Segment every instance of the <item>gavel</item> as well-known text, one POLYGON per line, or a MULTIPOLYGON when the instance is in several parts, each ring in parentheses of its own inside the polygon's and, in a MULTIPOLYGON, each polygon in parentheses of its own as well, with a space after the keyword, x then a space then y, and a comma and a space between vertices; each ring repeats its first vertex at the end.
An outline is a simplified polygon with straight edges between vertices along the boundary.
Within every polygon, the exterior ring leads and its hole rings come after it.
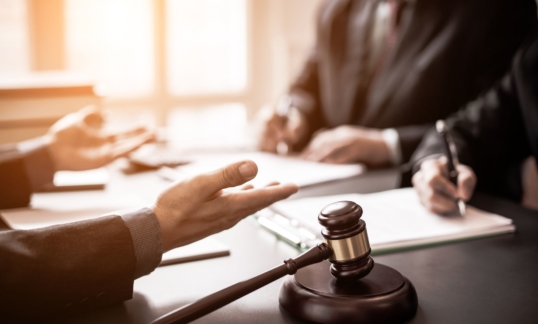
MULTIPOLYGON (((282 277, 286 275, 295 275, 298 270, 328 259, 330 263, 330 276, 322 276, 328 272, 323 268, 323 275, 319 275, 316 271, 321 271, 312 268, 311 273, 304 273, 310 278, 319 278, 322 284, 335 279, 335 283, 330 283, 329 291, 321 293, 318 297, 331 310, 341 304, 346 304, 349 309, 349 301, 338 301, 340 293, 346 295, 352 294, 360 305, 373 291, 381 289, 383 295, 394 291, 393 286, 399 286, 393 284, 394 278, 398 276, 406 280, 396 271, 380 264, 380 274, 376 275, 374 279, 383 281, 375 284, 375 289, 366 289, 369 295, 361 296, 363 290, 368 287, 368 282, 357 287, 357 281, 366 276, 374 269, 374 261, 370 256, 371 250, 367 234, 365 222, 361 218, 363 211, 359 205, 350 201, 339 201, 331 204, 322 209, 317 219, 323 228, 321 233, 325 241, 296 257, 285 260, 283 264, 250 279, 238 283, 164 315, 151 323, 155 324, 176 323, 188 323, 220 308, 282 277), (388 280, 392 282, 386 286, 383 282, 388 280)), ((308 308, 311 298, 301 301, 301 291, 304 287, 293 283, 286 285, 293 288, 285 290, 286 286, 285 282, 280 298, 281 305, 293 313, 296 308, 303 309, 294 315, 315 321, 319 318, 308 318, 310 312, 303 310, 308 308)), ((402 289, 404 283, 408 285, 403 293, 410 302, 405 304, 405 312, 395 318, 407 319, 415 313, 417 305, 415 291, 410 282, 402 280, 402 285, 398 289, 402 289)), ((384 303, 383 310, 390 310, 386 303, 403 303, 400 296, 394 302, 384 297, 379 302, 384 303)), ((338 318, 330 317, 328 322, 338 322, 338 318)), ((340 316, 346 312, 335 312, 335 316, 340 316)), ((341 321, 346 321, 344 316, 341 321)), ((317 305, 317 309, 322 309, 317 305)))

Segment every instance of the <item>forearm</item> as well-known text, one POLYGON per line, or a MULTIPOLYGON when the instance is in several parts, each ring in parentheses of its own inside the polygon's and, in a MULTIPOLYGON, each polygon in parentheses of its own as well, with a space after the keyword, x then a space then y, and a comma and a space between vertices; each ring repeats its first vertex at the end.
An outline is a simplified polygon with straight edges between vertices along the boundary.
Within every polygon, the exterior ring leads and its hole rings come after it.
POLYGON ((118 216, 108 216, 86 221, 26 231, 17 230, 0 233, 0 300, 9 302, 0 303, 0 312, 17 317, 28 316, 35 318, 54 317, 91 310, 130 299, 134 280, 153 271, 160 264, 162 253, 162 239, 159 224, 151 209, 146 208, 118 216), (22 310, 28 308, 36 310, 29 315, 22 310))
POLYGON ((123 214, 121 216, 129 230, 132 238, 136 260, 136 264, 134 278, 136 279, 150 273, 160 264, 163 251, 162 232, 156 216, 151 208, 144 208, 139 210, 123 214))
POLYGON ((0 313, 21 317, 43 318, 60 316, 90 310, 126 300, 131 298, 136 260, 133 244, 129 230, 122 219, 116 215, 85 221, 33 230, 14 230, 0 233, 0 301, 0 313))

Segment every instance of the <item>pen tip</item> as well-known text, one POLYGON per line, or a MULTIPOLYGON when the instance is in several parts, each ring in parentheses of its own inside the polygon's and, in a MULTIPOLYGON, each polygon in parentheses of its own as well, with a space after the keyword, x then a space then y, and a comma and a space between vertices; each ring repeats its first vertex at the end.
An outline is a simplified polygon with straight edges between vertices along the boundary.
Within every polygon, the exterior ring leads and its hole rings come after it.
POLYGON ((459 211, 461 216, 465 216, 466 212, 466 205, 464 201, 460 199, 458 199, 457 203, 459 211))

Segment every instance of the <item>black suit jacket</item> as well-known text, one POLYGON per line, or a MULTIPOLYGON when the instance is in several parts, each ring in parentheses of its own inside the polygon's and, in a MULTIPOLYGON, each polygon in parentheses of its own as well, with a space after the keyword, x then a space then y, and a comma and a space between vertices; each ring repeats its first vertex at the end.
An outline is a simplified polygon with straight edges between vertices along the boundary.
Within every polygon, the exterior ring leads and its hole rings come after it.
POLYGON ((435 120, 443 118, 490 87, 508 68, 513 54, 536 23, 536 5, 534 0, 419 0, 404 12, 396 45, 386 64, 366 91, 363 56, 368 55, 369 48, 363 44, 368 29, 358 23, 356 17, 362 14, 364 9, 353 10, 353 6, 365 6, 369 1, 351 0, 331 0, 325 2, 320 11, 317 22, 317 43, 296 82, 291 86, 290 93, 294 99, 294 105, 306 114, 313 131, 323 127, 334 127, 345 124, 350 124, 376 128, 397 128, 400 138, 404 162, 408 160, 423 136, 435 120))
POLYGON ((32 230, 16 230, 0 232, 0 318, 25 319, 43 319, 82 312, 120 302, 131 298, 136 260, 130 232, 120 216, 109 216, 98 219, 32 230))
MULTIPOLYGON (((520 167, 524 159, 533 154, 538 162, 538 33, 535 33, 528 45, 523 47, 514 60, 511 71, 488 92, 448 119, 447 124, 456 144, 460 162, 472 166, 478 177, 477 189, 517 200, 521 199, 522 192, 520 167)), ((435 131, 431 129, 411 159, 417 164, 425 158, 434 154, 442 153, 441 142, 435 131)))

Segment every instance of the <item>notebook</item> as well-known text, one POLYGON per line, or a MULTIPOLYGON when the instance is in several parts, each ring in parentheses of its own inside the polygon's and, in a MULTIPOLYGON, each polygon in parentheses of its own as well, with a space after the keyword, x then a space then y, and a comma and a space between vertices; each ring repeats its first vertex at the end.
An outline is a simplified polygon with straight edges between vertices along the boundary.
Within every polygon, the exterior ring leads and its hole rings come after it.
POLYGON ((369 194, 350 194, 299 199, 279 202, 270 207, 270 211, 264 211, 259 218, 260 224, 274 232, 281 230, 283 235, 279 235, 300 246, 307 247, 314 245, 322 239, 320 232, 321 228, 317 220, 318 213, 327 205, 333 202, 345 200, 357 202, 363 209, 362 219, 366 222, 372 252, 381 252, 413 247, 514 232, 516 228, 511 219, 468 206, 466 215, 441 216, 429 212, 421 204, 413 188, 404 188, 369 194))

